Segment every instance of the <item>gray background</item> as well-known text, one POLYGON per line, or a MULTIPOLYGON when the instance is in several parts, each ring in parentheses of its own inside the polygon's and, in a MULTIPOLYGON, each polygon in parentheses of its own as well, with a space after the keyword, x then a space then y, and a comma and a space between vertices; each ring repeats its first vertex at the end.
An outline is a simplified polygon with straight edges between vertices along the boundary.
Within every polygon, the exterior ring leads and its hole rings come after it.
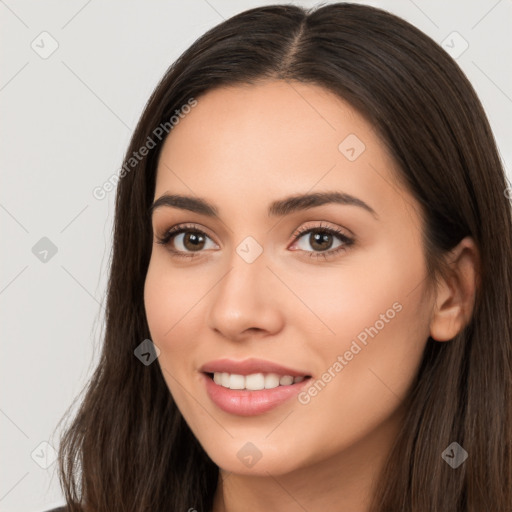
MULTIPOLYGON (((0 1, 1 30, 0 125, 2 145, 0 203, 2 262, 0 270, 0 308, 2 332, 0 419, 1 436, 0 511, 39 511, 63 503, 50 445, 57 449, 57 422, 85 384, 97 360, 103 329, 103 305, 110 251, 115 191, 110 192, 104 200, 96 200, 91 192, 118 171, 133 128, 151 91, 172 61, 207 29, 243 10, 275 2, 206 0, 182 2, 58 1, 16 3, 12 0, 0 1), (46 237, 58 252, 53 252, 46 237)), ((505 166, 510 170, 511 155, 512 73, 507 55, 512 55, 511 21, 512 0, 445 1, 405 0, 360 2, 385 8, 411 22, 449 50, 458 54, 469 45, 456 59, 477 91, 488 114, 505 166)), ((294 3, 312 7, 316 1, 294 3)))

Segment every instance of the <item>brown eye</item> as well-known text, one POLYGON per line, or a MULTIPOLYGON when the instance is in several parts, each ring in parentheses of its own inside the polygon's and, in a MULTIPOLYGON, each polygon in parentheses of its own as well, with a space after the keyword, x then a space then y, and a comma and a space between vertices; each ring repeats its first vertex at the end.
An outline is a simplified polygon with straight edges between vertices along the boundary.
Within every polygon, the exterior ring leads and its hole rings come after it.
POLYGON ((323 227, 322 225, 298 230, 295 235, 294 242, 295 249, 299 249, 314 258, 321 257, 325 259, 336 254, 341 251, 345 250, 355 242, 355 239, 347 236, 338 229, 323 227))
POLYGON ((217 246, 206 233, 192 226, 175 226, 166 232, 163 237, 158 237, 157 243, 168 247, 172 254, 177 256, 192 257, 200 254, 204 249, 213 248, 217 248, 217 246), (213 246, 208 244, 209 240, 213 246))
POLYGON ((333 244, 333 235, 329 233, 325 232, 313 232, 309 234, 309 238, 308 242, 313 249, 321 251, 330 249, 333 244))
POLYGON ((188 231, 183 233, 183 237, 180 243, 187 249, 185 250, 194 251, 200 250, 204 248, 206 237, 202 234, 198 232, 192 232, 188 231))

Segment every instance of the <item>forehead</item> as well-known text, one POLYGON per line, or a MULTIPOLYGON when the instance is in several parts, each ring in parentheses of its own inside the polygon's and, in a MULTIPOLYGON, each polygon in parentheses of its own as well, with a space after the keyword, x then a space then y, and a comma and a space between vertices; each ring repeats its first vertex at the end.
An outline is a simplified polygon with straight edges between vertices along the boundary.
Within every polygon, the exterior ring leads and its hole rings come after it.
POLYGON ((215 89, 197 98, 198 103, 173 129, 165 141, 162 156, 172 156, 173 161, 214 160, 227 164, 232 160, 242 161, 247 165, 251 160, 255 166, 273 168, 279 164, 284 170, 291 165, 281 165, 283 159, 291 164, 298 161, 317 160, 322 152, 322 160, 337 159, 339 155, 338 145, 348 135, 352 133, 362 140, 372 138, 372 142, 378 142, 372 132, 372 127, 347 103, 329 91, 316 85, 282 81, 278 80, 251 85, 246 84, 215 89), (195 151, 192 155, 188 151, 193 147, 195 151))
POLYGON ((266 207, 270 199, 313 190, 339 190, 353 195, 364 196, 378 208, 396 203, 396 195, 407 195, 396 183, 395 164, 371 124, 346 102, 330 91, 316 85, 281 81, 270 81, 257 84, 232 86, 215 89, 197 98, 197 105, 175 125, 163 146, 158 165, 155 198, 165 193, 174 192, 211 198, 222 208, 238 198, 240 208, 249 208, 249 203, 266 207))

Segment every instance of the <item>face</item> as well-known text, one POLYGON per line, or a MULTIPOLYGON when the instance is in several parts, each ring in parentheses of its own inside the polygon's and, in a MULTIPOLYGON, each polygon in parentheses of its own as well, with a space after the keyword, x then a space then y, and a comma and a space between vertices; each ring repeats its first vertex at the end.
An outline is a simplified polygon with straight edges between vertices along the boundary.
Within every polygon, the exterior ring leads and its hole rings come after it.
POLYGON ((165 142, 158 164, 152 221, 154 241, 144 292, 145 307, 152 340, 160 350, 158 361, 168 388, 189 426, 212 460, 226 471, 248 474, 283 474, 321 462, 384 438, 396 423, 405 396, 418 369, 428 335, 431 308, 422 240, 422 223, 417 202, 397 181, 397 168, 370 124, 345 102, 323 88, 307 84, 272 81, 258 84, 215 89, 198 98, 197 106, 175 126, 165 142), (159 199, 170 194, 190 197, 197 202, 159 199), (313 195, 311 199, 288 200, 303 195, 313 195))

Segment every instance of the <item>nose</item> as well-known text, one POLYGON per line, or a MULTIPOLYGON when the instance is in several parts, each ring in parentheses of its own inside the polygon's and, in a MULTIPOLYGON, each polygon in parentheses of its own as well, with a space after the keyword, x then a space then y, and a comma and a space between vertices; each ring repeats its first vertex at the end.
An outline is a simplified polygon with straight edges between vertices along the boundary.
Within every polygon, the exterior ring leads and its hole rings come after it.
POLYGON ((235 253, 230 260, 231 266, 211 292, 210 303, 207 320, 208 326, 228 339, 238 341, 258 335, 262 337, 278 333, 284 326, 284 300, 283 291, 279 289, 282 285, 269 268, 263 252, 254 262, 249 263, 235 253))

